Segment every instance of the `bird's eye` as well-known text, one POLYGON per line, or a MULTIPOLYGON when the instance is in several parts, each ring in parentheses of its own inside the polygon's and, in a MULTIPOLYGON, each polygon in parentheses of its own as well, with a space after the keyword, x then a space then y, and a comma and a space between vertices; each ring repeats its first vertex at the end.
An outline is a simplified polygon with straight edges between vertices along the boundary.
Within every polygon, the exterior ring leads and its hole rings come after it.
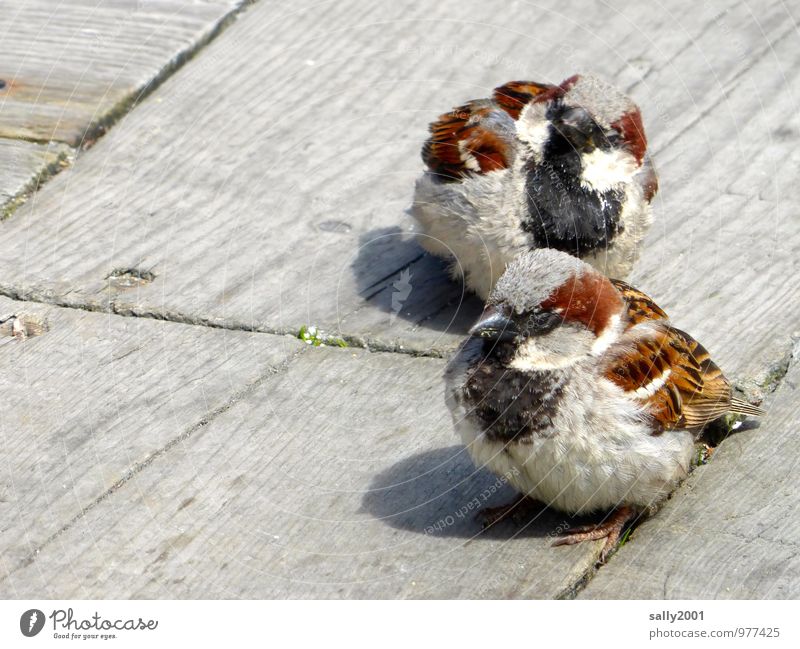
POLYGON ((603 134, 603 139, 607 142, 610 147, 615 148, 619 145, 622 140, 622 136, 616 131, 612 130, 603 134))
POLYGON ((557 133, 568 142, 572 149, 581 152, 589 152, 601 145, 605 138, 602 130, 587 110, 581 107, 570 107, 562 110, 553 120, 553 125, 557 133))
POLYGON ((587 134, 595 128, 596 124, 588 111, 580 107, 572 107, 563 111, 560 117, 560 121, 564 126, 587 134))
POLYGON ((551 311, 537 311, 529 315, 526 328, 531 335, 540 335, 553 330, 562 323, 562 317, 558 314, 551 311))

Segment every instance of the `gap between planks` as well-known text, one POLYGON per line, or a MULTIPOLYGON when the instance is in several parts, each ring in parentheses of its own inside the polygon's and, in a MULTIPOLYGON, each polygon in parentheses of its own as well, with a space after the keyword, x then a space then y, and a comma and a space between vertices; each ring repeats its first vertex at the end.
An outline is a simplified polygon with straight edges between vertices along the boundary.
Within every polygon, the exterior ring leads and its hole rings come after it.
MULTIPOLYGON (((77 514, 35 548, 15 570, 31 565, 42 550, 70 529, 89 512, 116 492, 132 478, 146 469, 157 459, 169 452, 176 445, 189 439, 199 430, 252 394, 269 379, 286 371, 294 360, 308 351, 306 347, 302 347, 281 363, 268 369, 254 380, 235 392, 221 405, 208 412, 178 435, 126 471, 123 476, 86 506, 77 514)), ((140 317, 183 324, 213 328, 246 331, 271 335, 285 335, 285 333, 260 330, 254 327, 236 326, 229 323, 216 323, 182 315, 171 319, 168 314, 159 314, 148 312, 137 313, 133 308, 122 309, 118 314, 113 303, 106 308, 101 305, 70 303, 59 304, 54 300, 24 298, 19 291, 0 285, 0 295, 22 302, 30 302, 97 313, 108 313, 122 317, 140 317)), ((767 393, 774 393, 781 385, 784 378, 800 356, 800 343, 790 336, 792 344, 785 357, 777 362, 778 370, 764 389, 767 393)), ((604 566, 595 564, 553 599, 574 600, 604 566)), ((367 351, 385 352, 371 347, 365 345, 367 351)), ((387 350, 391 352, 412 355, 402 350, 387 350)), ((439 357, 439 355, 415 353, 414 355, 439 357)), ((682 489, 680 485, 669 497, 673 497, 682 489)), ((613 562, 616 551, 608 559, 613 562)))
MULTIPOLYGON (((763 387, 767 393, 773 393, 778 390, 789 371, 797 362, 800 357, 800 341, 790 336, 793 345, 786 356, 777 362, 779 368, 769 384, 763 387)), ((560 600, 575 600, 579 594, 602 569, 605 564, 595 565, 591 567, 572 584, 566 588, 553 599, 560 600)), ((683 489, 683 482, 668 496, 668 500, 676 496, 683 489)), ((609 556, 609 562, 614 561, 619 547, 609 556)), ((726 443, 730 436, 726 436, 719 444, 720 446, 726 443)), ((796 548, 796 544, 789 544, 792 548, 796 548)), ((701 468, 697 466, 691 473, 701 468)))
POLYGON ((154 461, 163 456, 177 445, 190 439, 196 432, 204 427, 258 390, 266 381, 286 371, 295 359, 307 351, 305 347, 301 347, 278 365, 271 366, 255 379, 233 393, 224 403, 204 414, 194 423, 142 460, 133 464, 117 481, 90 502, 60 528, 35 547, 30 553, 17 567, 10 571, 0 581, 10 577, 13 572, 31 565, 41 551, 74 526, 79 520, 125 485, 128 481, 149 467, 154 461))
MULTIPOLYGON (((89 124, 81 137, 80 143, 75 147, 63 143, 69 149, 69 153, 60 157, 59 164, 43 169, 33 182, 33 187, 24 189, 9 199, 5 205, 0 205, 0 221, 11 218, 14 212, 25 203, 52 178, 63 171, 72 167, 82 152, 88 150, 114 126, 171 77, 193 59, 219 36, 249 8, 259 0, 244 0, 241 4, 233 8, 218 21, 207 34, 165 63, 152 78, 145 82, 142 88, 122 100, 96 121, 89 124)), ((52 141, 33 137, 17 137, 4 139, 24 141, 34 144, 47 145, 52 141)))
MULTIPOLYGON (((219 321, 197 316, 192 316, 176 311, 156 311, 128 306, 120 306, 112 301, 107 304, 75 301, 71 301, 51 296, 48 291, 18 289, 9 285, 0 284, 0 296, 20 302, 26 302, 97 313, 106 313, 124 317, 142 318, 170 322, 187 325, 271 335, 283 336, 288 335, 297 336, 301 326, 276 328, 257 325, 251 325, 233 320, 225 320, 219 321)), ((449 355, 450 351, 433 349, 428 351, 408 350, 399 345, 393 345, 372 341, 366 336, 340 332, 336 335, 346 342, 348 347, 362 349, 370 352, 387 353, 396 353, 416 357, 441 358, 449 355)))

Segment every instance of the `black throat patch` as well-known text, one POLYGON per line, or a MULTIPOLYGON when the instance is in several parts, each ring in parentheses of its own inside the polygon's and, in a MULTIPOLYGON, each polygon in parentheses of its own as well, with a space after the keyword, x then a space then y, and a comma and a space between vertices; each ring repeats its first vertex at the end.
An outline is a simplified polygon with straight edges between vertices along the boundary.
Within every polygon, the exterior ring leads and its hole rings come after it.
POLYGON ((553 420, 568 379, 567 373, 559 370, 534 372, 512 369, 507 366, 513 355, 513 345, 509 343, 496 343, 485 341, 486 351, 470 369, 463 390, 465 402, 471 414, 479 419, 488 439, 505 443, 512 441, 528 441, 537 436, 547 436, 552 430, 553 420))
POLYGON ((582 169, 580 154, 566 139, 558 135, 551 125, 551 133, 543 152, 543 160, 537 164, 531 159, 526 168, 526 188, 529 217, 521 226, 533 235, 537 246, 554 248, 579 257, 600 248, 606 248, 623 229, 620 217, 625 192, 620 189, 599 192, 582 185, 580 181, 582 169))

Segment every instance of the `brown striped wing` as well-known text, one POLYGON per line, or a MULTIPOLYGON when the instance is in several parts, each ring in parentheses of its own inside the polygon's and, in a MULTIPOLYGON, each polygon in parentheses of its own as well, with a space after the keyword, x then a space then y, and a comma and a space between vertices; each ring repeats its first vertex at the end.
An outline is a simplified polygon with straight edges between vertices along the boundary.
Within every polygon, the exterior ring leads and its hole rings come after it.
POLYGON ((494 101, 515 119, 517 119, 524 106, 533 101, 537 100, 546 99, 560 89, 556 86, 529 81, 512 81, 496 88, 493 93, 494 101))
POLYGON ((512 162, 515 132, 510 118, 489 100, 470 102, 440 116, 438 120, 430 125, 431 136, 423 146, 422 157, 426 166, 444 182, 455 181, 472 173, 483 173, 506 168, 512 162), (504 118, 509 125, 505 128, 500 127, 504 118))
POLYGON ((659 323, 643 332, 630 331, 627 341, 622 341, 617 350, 610 353, 606 371, 607 378, 630 393, 641 392, 635 397, 640 399, 661 429, 698 429, 731 410, 731 392, 729 383, 707 352, 699 343, 686 333, 669 325, 659 323))
POLYGON ((629 324, 628 329, 645 321, 660 320, 668 320, 668 316, 649 296, 626 283, 620 280, 610 279, 611 283, 615 286, 622 296, 626 304, 629 324))
POLYGON ((513 159, 516 136, 514 121, 518 119, 524 107, 531 102, 548 102, 562 96, 580 77, 576 75, 557 85, 526 81, 512 81, 496 88, 491 99, 486 99, 471 101, 439 117, 429 128, 431 135, 423 146, 422 157, 429 170, 437 174, 442 182, 455 181, 470 174, 490 172, 508 167, 513 159))
MULTIPOLYGON (((438 175, 442 182, 455 181, 472 173, 484 173, 508 167, 513 159, 516 134, 514 123, 524 106, 533 101, 546 101, 564 93, 563 87, 528 81, 513 81, 494 89, 493 98, 471 101, 441 116, 429 126, 431 135, 423 147, 422 154, 423 160, 429 169, 438 175)), ((572 78, 564 82, 574 83, 572 78)))

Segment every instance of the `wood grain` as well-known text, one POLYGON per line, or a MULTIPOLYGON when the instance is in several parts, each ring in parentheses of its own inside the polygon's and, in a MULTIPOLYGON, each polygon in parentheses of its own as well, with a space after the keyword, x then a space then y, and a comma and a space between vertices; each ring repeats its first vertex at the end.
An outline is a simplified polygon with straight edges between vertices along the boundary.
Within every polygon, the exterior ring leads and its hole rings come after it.
POLYGON ((738 432, 723 444, 713 456, 711 463, 695 471, 680 491, 655 517, 641 525, 615 559, 598 573, 579 597, 607 599, 623 598, 694 599, 787 599, 800 597, 800 562, 798 558, 797 473, 800 448, 797 432, 800 421, 797 410, 800 368, 796 358, 781 387, 768 404, 768 415, 758 427, 738 432))
POLYGON ((775 280, 792 272, 798 246, 797 207, 788 160, 796 157, 798 133, 791 89, 799 70, 781 2, 765 6, 757 21, 743 4, 718 17, 707 6, 685 1, 671 13, 621 4, 618 9, 565 9, 556 1, 521 15, 499 12, 476 1, 454 19, 446 2, 435 10, 400 1, 388 8, 359 3, 328 5, 281 14, 268 4, 255 4, 239 22, 171 80, 81 160, 70 174, 57 179, 0 233, 3 247, 18 251, 0 261, 6 288, 25 289, 26 295, 184 320, 283 332, 311 323, 370 347, 445 355, 460 339, 481 306, 447 277, 443 263, 424 255, 411 236, 406 214, 428 121, 445 108, 486 92, 502 79, 525 77, 556 81, 577 69, 590 69, 624 84, 642 105, 663 180, 656 221, 634 278, 736 374, 752 374, 787 354, 782 324, 798 319, 796 287, 775 280), (108 291, 105 277, 116 267, 140 267, 154 271, 157 280, 133 296, 108 291), (392 303, 402 269, 410 269, 411 292, 401 306, 392 303), (262 34, 272 29, 277 37, 266 43, 262 34), (742 46, 754 56, 742 59, 742 46))
MULTIPOLYGON (((219 337, 275 341, 274 335, 208 330, 208 326, 293 333, 309 323, 369 348, 447 356, 481 308, 414 241, 406 215, 428 122, 441 112, 512 78, 559 82, 577 70, 596 72, 626 88, 641 106, 662 183, 653 226, 631 283, 648 293, 711 352, 726 374, 745 382, 772 386, 788 361, 800 312, 797 260, 800 256, 800 202, 795 191, 800 134, 797 94, 800 54, 784 2, 763 3, 756 16, 744 2, 722 10, 687 0, 657 7, 620 1, 578 7, 551 0, 504 10, 473 0, 425 5, 402 0, 387 6, 363 2, 299 3, 289 10, 258 2, 236 22, 0 227, 0 292, 26 299, 186 322, 185 326, 85 313, 81 318, 118 323, 82 355, 71 336, 7 340, 0 353, 48 345, 41 354, 12 358, 60 396, 64 385, 84 387, 63 409, 57 398, 17 403, 6 431, 17 471, 40 477, 23 484, 1 544, 12 549, 0 592, 17 597, 549 597, 568 593, 592 563, 596 546, 550 549, 548 537, 563 520, 549 515, 516 534, 513 526, 475 538, 475 522, 455 515, 495 480, 473 469, 455 441, 442 401, 441 359, 348 350, 311 349, 168 450, 152 457, 206 413, 189 385, 206 370, 217 405, 277 360, 272 344, 235 347, 266 353, 265 361, 233 360, 225 383, 212 370, 219 337), (123 384, 125 420, 117 426, 104 388, 123 384), (117 341, 129 353, 112 375, 98 362, 117 341), (151 382, 178 381, 175 426, 163 421, 170 391, 151 382), (56 496, 35 469, 37 452, 64 488, 56 496), (80 473, 62 473, 74 438, 80 473), (159 336, 162 327, 178 340, 190 335, 201 341, 182 348, 159 336), (408 298, 396 301, 403 270, 410 272, 408 298), (151 359, 150 382, 140 382, 140 359, 151 359), (48 444, 31 453, 25 445, 42 437, 48 444), (154 459, 134 474, 127 469, 149 456, 154 459)), ((666 596, 708 593, 796 596, 791 523, 769 533, 796 505, 790 439, 770 478, 760 431, 790 431, 792 422, 785 396, 793 370, 760 430, 738 433, 645 525, 590 585, 588 596, 660 596, 643 584, 628 590, 622 577, 603 588, 603 575, 677 575, 666 596), (724 567, 725 552, 708 559, 710 573, 692 556, 709 557, 717 534, 744 557, 747 574, 724 567), (688 523, 706 517, 709 525, 681 550, 688 523), (742 528, 724 519, 731 511, 742 514, 742 528), (770 492, 783 496, 760 511, 770 492)), ((4 366, 9 385, 21 380, 4 366)))
POLYGON ((61 165, 66 164, 71 150, 65 145, 54 143, 43 145, 21 141, 8 140, 0 138, 0 219, 5 218, 25 197, 31 193, 50 175, 60 170, 61 165))
POLYGON ((442 392, 442 360, 350 350, 312 348, 245 398, 137 474, 37 554, 36 563, 14 571, 0 589, 15 596, 158 598, 262 598, 555 597, 575 583, 597 558, 597 543, 558 549, 549 546, 563 519, 556 514, 541 515, 520 529, 508 523, 483 533, 474 517, 479 505, 505 503, 514 492, 486 471, 476 471, 462 446, 456 444, 442 392))
POLYGON ((50 0, 25 0, 4 8, 3 25, 0 34, 0 137, 44 141, 57 140, 76 146, 97 135, 106 126, 122 115, 136 98, 210 38, 225 19, 242 4, 242 0, 206 0, 199 2, 184 0, 114 0, 110 3, 91 0, 69 0, 55 4, 50 0))
POLYGON ((13 315, 21 322, 15 327, 0 325, 0 391, 3 396, 3 413, 0 423, 0 439, 3 461, 0 475, 0 543, 3 559, 0 570, 0 591, 6 597, 20 596, 22 586, 12 575, 35 556, 36 550, 51 541, 59 549, 61 531, 173 444, 179 443, 220 409, 224 409, 257 381, 272 373, 304 346, 299 341, 275 336, 225 331, 15 302, 0 297, 0 320, 7 324, 13 315), (10 335, 16 330, 28 332, 25 337, 10 335))

